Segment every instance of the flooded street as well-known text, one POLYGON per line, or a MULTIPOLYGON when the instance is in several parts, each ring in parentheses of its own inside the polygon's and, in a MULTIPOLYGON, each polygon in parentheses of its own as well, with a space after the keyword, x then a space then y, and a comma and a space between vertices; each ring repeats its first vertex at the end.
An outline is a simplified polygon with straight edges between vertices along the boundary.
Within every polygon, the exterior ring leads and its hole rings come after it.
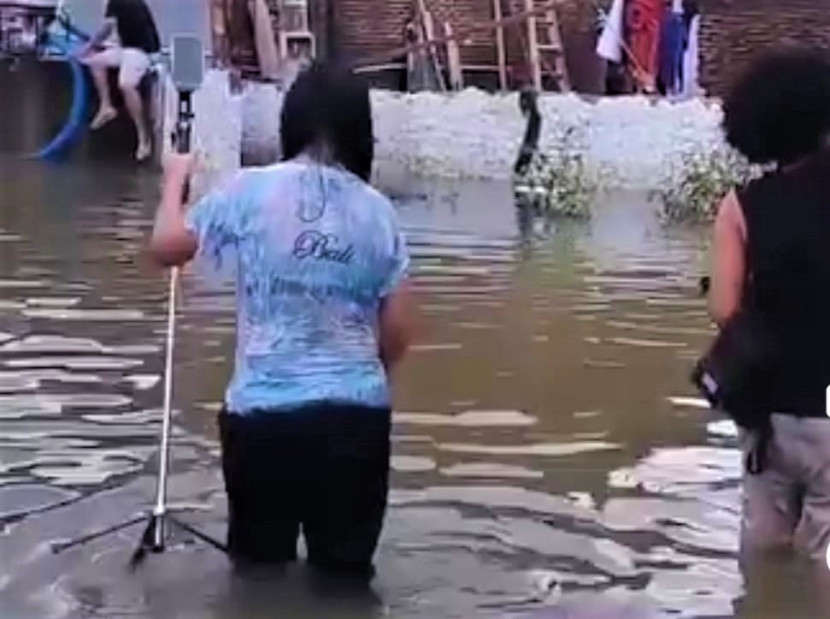
MULTIPOLYGON (((216 550, 177 538, 166 555, 149 557, 143 570, 130 575, 125 566, 142 530, 139 526, 55 557, 48 544, 107 526, 152 505, 160 415, 167 279, 142 253, 152 223, 158 180, 153 174, 115 166, 48 166, 5 158, 0 164, 0 611, 2 619, 95 618, 211 619, 267 617, 531 617, 558 604, 622 606, 619 617, 815 617, 799 568, 788 561, 759 582, 747 600, 737 557, 740 465, 734 426, 700 406, 687 382, 690 366, 712 333, 695 284, 705 264, 705 232, 661 229, 644 195, 609 195, 591 223, 521 228, 504 185, 419 186, 398 199, 414 259, 413 272, 423 324, 419 342, 397 379, 392 491, 373 597, 348 600, 318 592, 301 568, 281 577, 240 580, 216 550)), ((224 535, 225 505, 214 422, 232 360, 234 322, 231 289, 202 279, 192 268, 185 274, 176 353, 176 423, 171 501, 192 510, 182 517, 216 536, 224 535)), ((614 617, 610 610, 587 610, 585 617, 614 617)))

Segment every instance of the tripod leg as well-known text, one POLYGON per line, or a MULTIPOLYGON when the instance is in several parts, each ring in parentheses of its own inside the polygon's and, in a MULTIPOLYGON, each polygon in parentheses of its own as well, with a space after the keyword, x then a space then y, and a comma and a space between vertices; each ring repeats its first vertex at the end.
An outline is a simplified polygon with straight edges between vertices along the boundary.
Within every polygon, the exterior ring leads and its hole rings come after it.
POLYGON ((129 565, 132 570, 137 569, 143 562, 148 552, 160 553, 164 551, 165 547, 164 515, 151 514, 138 546, 132 556, 129 565))
POLYGON ((218 550, 226 554, 228 553, 228 548, 223 544, 195 528, 195 527, 175 518, 168 516, 171 523, 183 530, 218 550))
POLYGON ((58 543, 53 543, 51 547, 54 554, 57 554, 76 546, 82 545, 104 536, 121 530, 133 525, 138 524, 148 516, 142 515, 105 529, 76 539, 68 542, 58 543))

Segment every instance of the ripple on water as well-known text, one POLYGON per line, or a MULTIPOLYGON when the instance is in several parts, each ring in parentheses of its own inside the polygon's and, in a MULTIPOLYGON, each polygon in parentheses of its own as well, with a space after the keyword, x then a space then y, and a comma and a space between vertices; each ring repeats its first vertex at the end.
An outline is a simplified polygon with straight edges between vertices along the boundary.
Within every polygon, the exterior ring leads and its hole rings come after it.
POLYGON ((415 353, 442 352, 461 350, 464 346, 460 343, 438 343, 434 344, 416 344, 411 347, 411 352, 415 353))
POLYGON ((393 420, 396 424, 407 425, 442 426, 477 427, 515 427, 532 426, 538 422, 538 418, 519 411, 468 411, 453 415, 426 413, 411 413, 403 412, 394 414, 393 420))
POLYGON ((81 301, 81 297, 71 297, 67 298, 59 297, 34 297, 26 299, 26 306, 37 306, 47 308, 68 308, 78 305, 81 301))
POLYGON ((394 471, 404 473, 413 473, 434 471, 437 467, 437 463, 431 458, 419 456, 397 455, 391 456, 391 466, 394 471))
POLYGON ((453 478, 477 478, 500 479, 540 479, 544 478, 544 472, 520 466, 497 463, 483 462, 476 462, 472 463, 464 463, 440 468, 441 475, 453 478))
POLYGON ((101 409, 113 409, 126 407, 132 403, 132 399, 124 395, 112 394, 81 394, 77 393, 57 394, 31 393, 33 394, 0 395, 0 418, 7 419, 24 418, 34 416, 49 416, 60 415, 66 408, 101 409))
POLYGON ((683 342, 676 342, 661 340, 653 340, 632 338, 616 337, 610 337, 605 340, 614 344, 639 348, 684 348, 688 345, 683 342))
POLYGON ((689 397, 681 396, 675 397, 673 396, 666 399, 675 406, 685 408, 693 408, 707 410, 711 408, 710 404, 705 399, 698 397, 689 397))
POLYGON ((0 278, 0 289, 18 289, 41 288, 45 288, 50 286, 50 282, 39 280, 20 280, 4 279, 0 278))
POLYGON ((50 335, 46 336, 40 335, 32 335, 13 341, 9 342, 0 347, 0 352, 15 353, 46 353, 54 355, 81 353, 96 353, 121 355, 138 354, 152 354, 159 351, 160 347, 156 345, 135 345, 107 346, 93 339, 50 335))
POLYGON ((633 467, 619 469, 609 474, 609 487, 623 489, 640 487, 650 492, 665 494, 672 494, 690 485, 707 486, 729 483, 738 483, 742 477, 740 453, 734 449, 719 447, 699 446, 701 447, 663 448, 652 450, 648 456, 633 467))
POLYGON ((41 485, 27 484, 11 484, 0 487, 0 520, 15 517, 37 511, 41 511, 64 503, 78 497, 79 493, 64 489, 41 485))
POLYGON ((134 374, 126 376, 122 379, 122 382, 130 384, 138 391, 146 391, 152 389, 160 382, 161 378, 159 375, 151 374, 134 374))
POLYGON ((71 321, 89 321, 94 322, 117 321, 143 321, 149 319, 141 310, 117 309, 82 309, 60 308, 29 308, 22 311, 23 315, 30 318, 71 321))
POLYGON ((501 455, 560 457, 592 452, 618 450, 623 448, 621 444, 601 441, 575 441, 577 442, 554 443, 543 443, 520 445, 487 445, 460 443, 447 443, 439 444, 438 448, 443 451, 455 453, 501 455))
POLYGON ((0 299, 0 310, 20 310, 26 307, 24 303, 16 301, 10 300, 0 299))
POLYGON ((11 368, 53 368, 60 367, 73 370, 123 370, 143 365, 143 361, 139 359, 134 359, 100 356, 44 356, 5 360, 4 365, 11 368))
POLYGON ((444 504, 484 508, 488 510, 519 510, 547 517, 555 517, 575 519, 591 522, 598 522, 596 511, 581 504, 577 501, 565 497, 553 495, 516 486, 496 485, 448 486, 431 486, 418 490, 409 490, 393 489, 390 493, 390 504, 399 507, 434 504, 444 504))
POLYGON ((59 486, 99 486, 113 477, 139 472, 155 449, 154 447, 134 447, 129 450, 111 449, 96 449, 85 453, 81 459, 68 463, 70 453, 51 456, 43 454, 38 455, 36 464, 29 469, 29 474, 59 486))
POLYGON ((737 513, 706 504, 696 499, 634 498, 629 499, 615 498, 610 500, 603 506, 602 521, 603 525, 614 531, 641 532, 649 531, 658 533, 668 540, 686 547, 691 547, 706 551, 727 553, 732 554, 737 552, 740 518, 737 513))

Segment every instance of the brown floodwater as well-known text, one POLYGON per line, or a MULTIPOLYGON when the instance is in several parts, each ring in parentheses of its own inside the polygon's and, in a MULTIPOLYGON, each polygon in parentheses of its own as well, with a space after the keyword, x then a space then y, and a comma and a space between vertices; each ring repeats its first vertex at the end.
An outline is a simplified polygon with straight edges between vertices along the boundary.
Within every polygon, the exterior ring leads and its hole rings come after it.
MULTIPOLYGON (((712 335, 703 300, 697 297, 696 281, 705 263, 705 230, 662 228, 645 195, 605 195, 592 222, 518 225, 507 187, 497 183, 413 184, 406 195, 396 196, 409 239, 423 332, 397 380, 390 506, 372 596, 355 597, 319 590, 300 567, 286 575, 239 579, 217 551, 177 536, 166 554, 149 557, 143 570, 131 575, 125 565, 142 529, 137 527, 55 556, 48 545, 119 521, 152 505, 166 312, 166 276, 142 254, 154 211, 158 180, 153 173, 103 161, 50 166, 8 157, 0 162, 0 616, 4 619, 330 617, 468 618, 473 617, 819 617, 801 565, 785 557, 745 582, 738 561, 740 459, 733 425, 702 407, 687 382, 690 364, 712 335)), ((214 420, 230 369, 234 331, 232 291, 188 268, 184 276, 176 346, 175 429, 170 500, 191 510, 183 517, 214 535, 223 535, 225 511, 214 420)))

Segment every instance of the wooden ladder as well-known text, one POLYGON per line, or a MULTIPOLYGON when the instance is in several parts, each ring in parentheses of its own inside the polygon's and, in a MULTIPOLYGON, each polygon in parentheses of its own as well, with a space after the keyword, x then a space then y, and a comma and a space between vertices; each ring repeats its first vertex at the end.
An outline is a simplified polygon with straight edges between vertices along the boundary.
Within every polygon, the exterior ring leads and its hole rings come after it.
POLYGON ((311 30, 309 16, 309 0, 279 0, 278 6, 279 16, 279 31, 278 42, 280 56, 282 60, 289 58, 292 44, 298 44, 307 50, 310 59, 314 59, 317 53, 315 36, 311 30))
MULTIPOLYGON (((557 81, 559 92, 571 92, 571 85, 565 59, 564 49, 558 17, 555 8, 551 7, 541 19, 532 14, 528 19, 528 39, 529 55, 535 90, 543 91, 544 76, 551 76, 557 81)), ((525 0, 526 11, 534 11, 534 0, 525 0)))

